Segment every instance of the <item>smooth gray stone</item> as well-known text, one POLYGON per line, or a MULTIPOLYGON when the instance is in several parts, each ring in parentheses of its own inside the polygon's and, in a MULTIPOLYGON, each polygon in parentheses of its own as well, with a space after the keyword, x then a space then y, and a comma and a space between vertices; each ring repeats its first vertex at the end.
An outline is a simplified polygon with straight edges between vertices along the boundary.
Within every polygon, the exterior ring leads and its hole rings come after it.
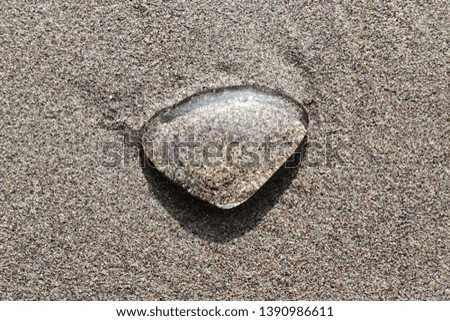
POLYGON ((221 208, 232 208, 246 201, 274 174, 297 149, 306 134, 308 123, 307 114, 301 104, 286 96, 271 90, 244 86, 224 88, 201 93, 190 97, 177 104, 158 113, 143 126, 142 137, 144 152, 158 170, 165 174, 169 179, 185 188, 191 194, 221 208))

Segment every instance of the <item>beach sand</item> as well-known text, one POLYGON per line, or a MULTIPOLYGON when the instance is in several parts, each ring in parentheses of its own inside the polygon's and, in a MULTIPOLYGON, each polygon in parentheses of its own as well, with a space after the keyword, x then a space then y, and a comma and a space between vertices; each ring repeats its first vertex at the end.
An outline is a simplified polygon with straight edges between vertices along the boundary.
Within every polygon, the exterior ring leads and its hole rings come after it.
POLYGON ((0 9, 0 258, 0 300, 450 300, 449 73, 449 7, 445 1, 208 1, 94 1, 42 1, 38 2, 3 0, 0 9), (258 85, 281 91, 305 105, 310 119, 306 156, 300 167, 275 176, 251 201, 236 209, 223 212, 197 201, 152 169, 142 169, 143 152, 124 142, 124 133, 137 129, 157 112, 201 90, 236 85, 258 85))

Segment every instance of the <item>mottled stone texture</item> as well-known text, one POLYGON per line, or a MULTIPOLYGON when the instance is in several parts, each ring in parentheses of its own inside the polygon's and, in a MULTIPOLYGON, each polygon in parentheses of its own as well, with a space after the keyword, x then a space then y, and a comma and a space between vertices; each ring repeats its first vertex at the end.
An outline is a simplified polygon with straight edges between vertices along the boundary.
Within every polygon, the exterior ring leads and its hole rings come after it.
POLYGON ((306 112, 301 105, 292 99, 268 89, 259 89, 251 87, 232 87, 209 91, 193 96, 170 108, 165 109, 152 118, 144 127, 142 140, 145 152, 154 165, 169 178, 186 189, 193 195, 222 208, 232 208, 244 202, 254 194, 298 148, 307 131, 307 119, 306 112))

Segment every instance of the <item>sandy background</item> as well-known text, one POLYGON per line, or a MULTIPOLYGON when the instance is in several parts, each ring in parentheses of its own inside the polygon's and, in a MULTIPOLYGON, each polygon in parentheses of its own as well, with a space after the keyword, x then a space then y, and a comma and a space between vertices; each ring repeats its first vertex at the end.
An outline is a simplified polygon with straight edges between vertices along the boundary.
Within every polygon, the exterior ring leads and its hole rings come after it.
POLYGON ((2 0, 0 7, 0 299, 104 300, 267 299, 301 300, 376 299, 450 299, 449 134, 449 4, 445 1, 263 1, 154 1, 35 1, 2 0), (170 184, 157 173, 141 169, 139 151, 123 144, 123 128, 137 129, 157 111, 201 90, 240 84, 258 84, 283 91, 306 105, 310 118, 308 157, 300 169, 275 177, 252 201, 236 211, 222 212, 201 204, 170 184))

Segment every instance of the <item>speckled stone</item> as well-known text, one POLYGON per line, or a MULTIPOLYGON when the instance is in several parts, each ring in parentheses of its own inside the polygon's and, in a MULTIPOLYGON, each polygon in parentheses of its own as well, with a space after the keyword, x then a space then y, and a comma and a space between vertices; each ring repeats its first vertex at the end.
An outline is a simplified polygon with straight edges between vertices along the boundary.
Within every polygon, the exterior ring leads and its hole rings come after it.
POLYGON ((224 88, 205 92, 189 97, 173 107, 162 110, 146 123, 143 128, 142 139, 144 151, 155 167, 176 183, 182 186, 193 195, 221 208, 232 208, 246 201, 276 172, 297 149, 306 134, 308 124, 307 115, 301 104, 286 96, 272 90, 247 87, 224 88))

